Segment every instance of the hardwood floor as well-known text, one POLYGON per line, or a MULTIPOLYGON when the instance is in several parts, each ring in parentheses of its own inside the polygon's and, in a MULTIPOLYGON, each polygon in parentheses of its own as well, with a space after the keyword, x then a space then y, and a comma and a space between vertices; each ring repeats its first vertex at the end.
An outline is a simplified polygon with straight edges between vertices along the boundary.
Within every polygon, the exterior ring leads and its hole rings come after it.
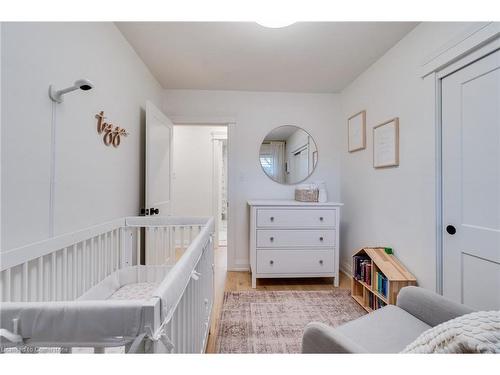
MULTIPOLYGON (((224 292, 229 291, 268 290, 331 290, 335 288, 333 285, 333 279, 329 278, 308 278, 286 279, 259 279, 257 282, 257 288, 252 290, 251 283, 251 276, 250 272, 228 272, 226 266, 227 248, 217 248, 215 251, 215 297, 211 328, 207 345, 206 353, 215 353, 216 345, 216 335, 222 307, 224 292)), ((350 289, 350 281, 348 277, 341 272, 340 275, 340 284, 339 288, 350 289)))

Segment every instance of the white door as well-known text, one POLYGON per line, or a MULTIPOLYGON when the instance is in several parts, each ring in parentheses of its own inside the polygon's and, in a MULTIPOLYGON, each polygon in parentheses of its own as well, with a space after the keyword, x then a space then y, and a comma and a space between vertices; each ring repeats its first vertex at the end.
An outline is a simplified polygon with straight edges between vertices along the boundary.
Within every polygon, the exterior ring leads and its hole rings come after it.
POLYGON ((146 139, 145 198, 145 203, 146 215, 160 215, 165 216, 170 215, 171 211, 172 171, 172 149, 173 123, 157 108, 150 102, 146 102, 146 139))
POLYGON ((500 309, 500 51, 497 51, 442 79, 443 197, 443 295, 477 309, 500 309))

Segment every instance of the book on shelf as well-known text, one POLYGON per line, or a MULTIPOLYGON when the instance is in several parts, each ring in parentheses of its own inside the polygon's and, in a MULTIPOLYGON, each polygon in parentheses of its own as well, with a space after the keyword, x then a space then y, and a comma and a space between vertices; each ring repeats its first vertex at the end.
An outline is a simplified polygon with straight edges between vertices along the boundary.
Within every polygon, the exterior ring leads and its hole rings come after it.
POLYGON ((375 281, 374 290, 381 294, 385 297, 387 297, 388 286, 388 282, 387 278, 384 274, 379 271, 377 271, 375 275, 375 281))
POLYGON ((362 281, 371 286, 372 274, 372 264, 370 258, 366 256, 354 256, 353 267, 353 274, 355 279, 362 281))

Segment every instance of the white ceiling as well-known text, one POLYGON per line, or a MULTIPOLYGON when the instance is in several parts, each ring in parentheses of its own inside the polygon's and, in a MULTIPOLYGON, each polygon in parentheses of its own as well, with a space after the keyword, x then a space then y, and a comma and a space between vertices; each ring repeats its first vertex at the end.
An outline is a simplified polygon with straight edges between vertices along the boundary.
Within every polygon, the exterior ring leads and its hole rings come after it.
POLYGON ((251 22, 117 22, 118 27, 164 88, 173 89, 198 89, 308 92, 338 92, 365 70, 414 27, 418 23, 410 22, 304 22, 279 29, 270 29, 251 22))

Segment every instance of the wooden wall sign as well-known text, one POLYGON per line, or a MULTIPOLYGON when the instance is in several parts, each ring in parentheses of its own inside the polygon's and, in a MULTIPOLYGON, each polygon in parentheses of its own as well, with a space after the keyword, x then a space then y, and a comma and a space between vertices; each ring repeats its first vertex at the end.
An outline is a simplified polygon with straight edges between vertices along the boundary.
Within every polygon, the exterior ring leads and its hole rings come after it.
POLYGON ((104 133, 103 137, 103 141, 106 146, 110 146, 111 145, 116 148, 120 145, 122 136, 126 137, 130 134, 123 128, 121 128, 110 123, 104 122, 105 117, 104 115, 104 111, 100 111, 100 112, 94 116, 97 120, 97 131, 99 135, 104 133))

